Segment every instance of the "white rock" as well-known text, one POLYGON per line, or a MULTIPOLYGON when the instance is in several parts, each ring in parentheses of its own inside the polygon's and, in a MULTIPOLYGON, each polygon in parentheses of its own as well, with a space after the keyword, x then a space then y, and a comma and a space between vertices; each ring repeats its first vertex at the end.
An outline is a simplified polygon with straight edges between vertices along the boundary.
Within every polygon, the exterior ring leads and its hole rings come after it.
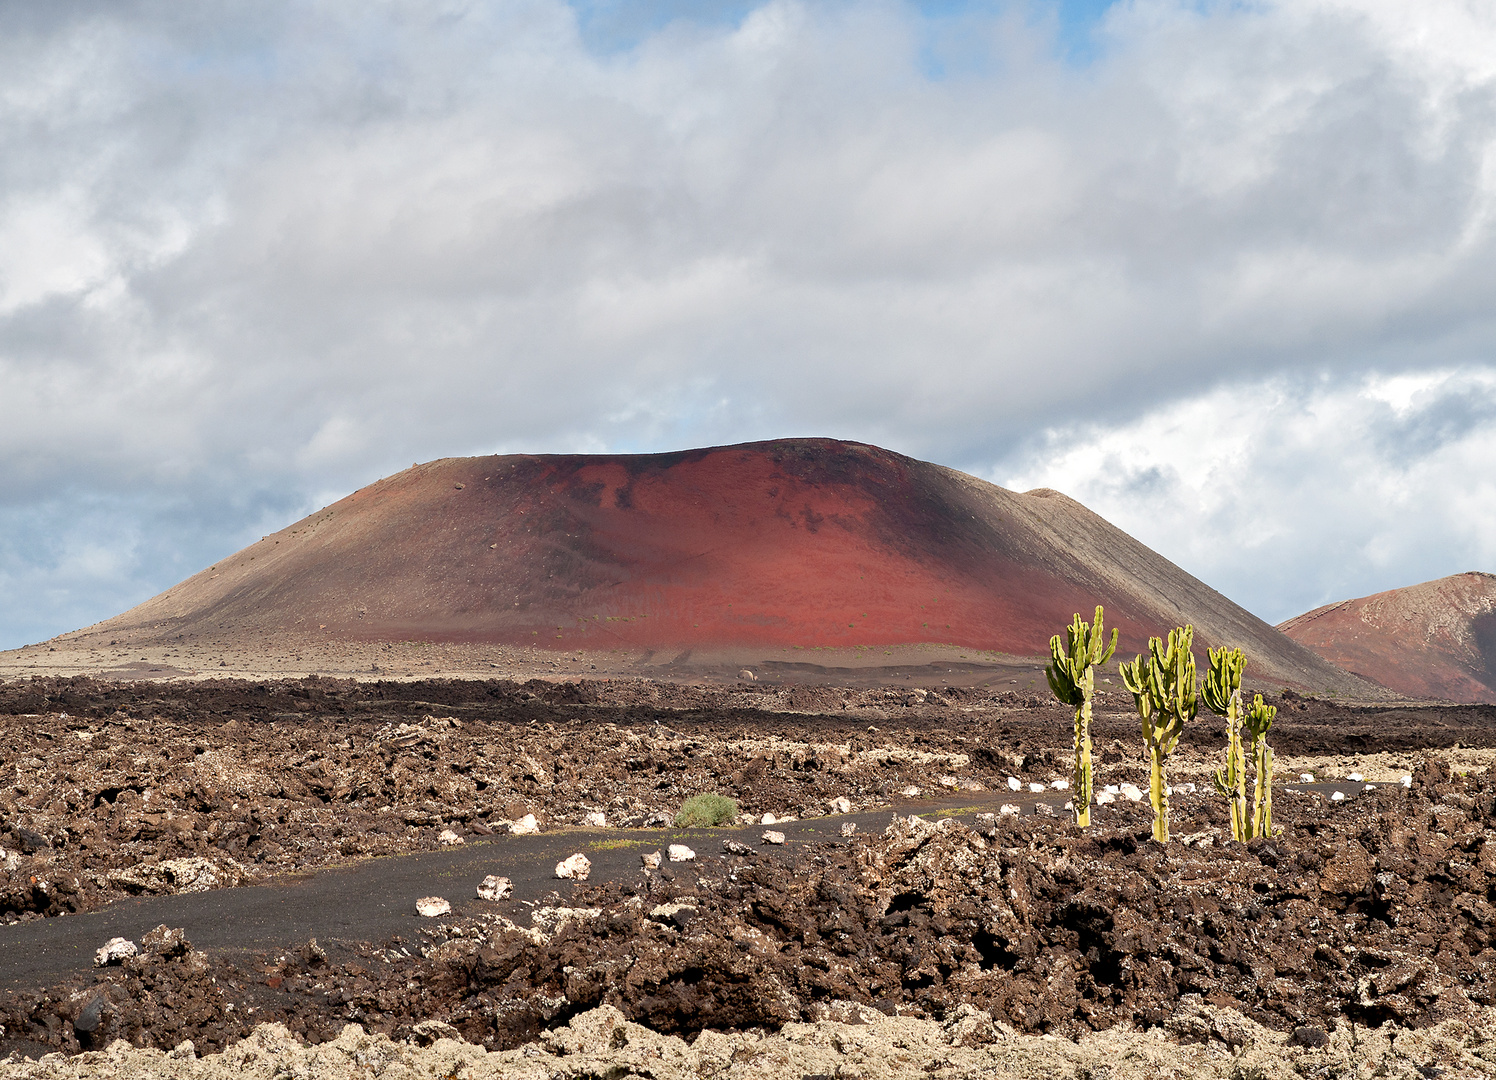
POLYGON ((1108 785, 1104 787, 1103 791, 1114 796, 1120 794, 1120 789, 1118 785, 1108 785))
POLYGON ((1097 805, 1106 805, 1116 802, 1116 796, 1110 792, 1106 791, 1102 791, 1095 794, 1095 801, 1097 805))
POLYGON ((134 942, 121 937, 116 937, 107 941, 104 946, 96 951, 94 964, 101 967, 120 963, 125 959, 138 955, 139 950, 134 942))
POLYGON ((662 854, 659 850, 651 853, 645 853, 641 854, 641 860, 643 868, 646 872, 660 867, 662 860, 662 854))
POLYGON ((846 814, 851 813, 852 808, 849 799, 843 796, 832 799, 829 805, 831 814, 846 814))
POLYGON ((1032 782, 1028 784, 1028 789, 1030 793, 1043 793, 1046 789, 1044 784, 1032 782))
POLYGON ((1364 775, 1359 773, 1354 772, 1347 774, 1346 779, 1355 782, 1364 782, 1364 775))
POLYGON ((911 785, 901 790, 901 796, 908 798, 918 798, 922 793, 920 787, 911 785))
POLYGON ((510 823, 509 830, 513 835, 523 835, 538 834, 540 830, 534 814, 527 814, 518 820, 510 823))
POLYGON ((476 891, 478 898, 491 901, 502 900, 512 895, 513 889, 511 880, 506 877, 487 875, 477 887, 476 891))
POLYGON ((778 818, 772 813, 765 813, 760 820, 760 825, 771 825, 777 823, 778 818))
POLYGON ((1068 811, 1074 811, 1074 806, 1072 801, 1067 801, 1062 808, 1068 811))
POLYGON ((1363 791, 1369 792, 1375 790, 1375 785, 1367 783, 1363 788, 1363 791))
POLYGON ((606 813, 602 812, 588 812, 584 819, 584 824, 589 827, 605 828, 607 825, 606 813))
POLYGON ((761 833, 761 841, 766 844, 777 845, 781 845, 785 843, 785 834, 782 832, 770 830, 761 833))
POLYGON ((1070 781, 1063 779, 1052 780, 1049 787, 1053 790, 1068 790, 1070 786, 1070 781))
POLYGON ((1136 786, 1129 783, 1119 785, 1119 793, 1130 801, 1137 802, 1143 798, 1143 792, 1136 786))
POLYGON ((449 828, 442 830, 438 837, 438 842, 443 845, 449 846, 462 845, 465 839, 449 828))
POLYGON ((1002 804, 998 810, 999 815, 1012 816, 1018 816, 1021 812, 1020 807, 1014 804, 1002 804))
POLYGON ((590 870, 591 864, 584 854, 577 853, 556 864, 554 874, 556 878, 583 881, 587 880, 590 870))
POLYGON ((422 917, 437 917, 451 914, 451 906, 449 902, 440 896, 420 897, 416 902, 416 910, 422 917))
POLYGON ((843 822, 840 828, 840 834, 844 837, 852 837, 857 831, 857 824, 852 821, 843 822))
POLYGON ((1337 790, 1333 792, 1330 797, 1331 801, 1337 802, 1345 800, 1345 796, 1343 792, 1337 790))
POLYGON ((674 862, 680 862, 693 861, 696 857, 696 853, 692 849, 685 845, 677 844, 673 844, 668 846, 667 850, 669 861, 674 862))
POLYGON ((1313 775, 1309 773, 1304 773, 1300 775, 1300 783, 1313 783, 1315 779, 1313 775))
POLYGON ((1175 790, 1182 794, 1194 794, 1197 790, 1197 786, 1192 781, 1181 785, 1175 790))
POLYGON ((1015 792, 1020 790, 1022 786, 1022 782, 1016 777, 1011 776, 1007 778, 1007 785, 1010 790, 1015 792))
POLYGON ((1410 788, 1412 783, 1412 775, 1404 775, 1400 781, 1401 785, 1406 788, 1410 788))
POLYGON ((955 788, 959 786, 959 781, 954 775, 942 775, 938 781, 940 786, 948 788, 955 788))

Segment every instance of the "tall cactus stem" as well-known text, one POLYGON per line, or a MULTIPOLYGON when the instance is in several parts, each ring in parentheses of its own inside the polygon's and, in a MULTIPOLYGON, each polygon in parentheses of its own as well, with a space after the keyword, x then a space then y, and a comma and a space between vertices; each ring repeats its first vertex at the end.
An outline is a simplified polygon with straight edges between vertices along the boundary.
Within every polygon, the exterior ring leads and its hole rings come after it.
POLYGON ((1119 633, 1113 628, 1110 643, 1105 643, 1103 627, 1103 608, 1097 605, 1093 624, 1088 624, 1076 612, 1063 640, 1058 634, 1051 638, 1052 663, 1046 667, 1046 675, 1056 699, 1075 708, 1074 749, 1074 766, 1072 776, 1072 804, 1077 827, 1089 827, 1093 781, 1090 728, 1094 690, 1094 668, 1112 657, 1119 633))
POLYGON ((1272 822, 1272 796, 1273 752, 1267 743, 1266 737, 1276 715, 1276 707, 1265 704, 1261 694, 1257 694, 1247 712, 1243 723, 1252 736, 1254 762, 1256 778, 1252 829, 1254 836, 1270 837, 1274 836, 1272 822))
MULTIPOLYGON (((1092 742, 1090 734, 1090 725, 1092 717, 1092 695, 1088 691, 1081 706, 1076 710, 1074 732, 1075 754, 1072 782, 1072 805, 1074 809, 1076 826, 1084 828, 1090 825, 1090 811, 1093 788, 1092 755, 1092 742)), ((1085 677, 1089 685, 1092 680, 1092 671, 1088 670, 1085 677)))
POLYGON ((1208 650, 1209 666, 1200 693, 1210 711, 1225 718, 1227 731, 1227 758, 1225 771, 1217 770, 1214 775, 1215 788, 1227 799, 1233 839, 1244 842, 1252 838, 1252 818, 1248 808, 1246 785, 1246 756, 1241 737, 1243 718, 1241 684, 1245 666, 1245 655, 1241 649, 1228 649, 1224 647, 1208 650))
POLYGON ((1254 753, 1256 773, 1255 804, 1253 831, 1255 836, 1272 837, 1273 833, 1272 818, 1272 799, 1271 782, 1273 766, 1273 752, 1264 739, 1255 740, 1254 753))
POLYGON ((1170 631, 1167 644, 1157 636, 1149 640, 1149 652, 1118 666, 1123 682, 1132 694, 1141 720, 1142 734, 1150 755, 1150 800, 1155 811, 1154 839, 1166 844, 1169 840, 1167 758, 1177 745, 1183 726, 1197 714, 1199 696, 1196 683, 1196 666, 1191 650, 1194 627, 1187 625, 1170 631))
POLYGON ((1165 764, 1166 754, 1156 742, 1150 746, 1150 787, 1149 796, 1155 815, 1153 827, 1153 840, 1167 844, 1170 838, 1169 791, 1166 779, 1165 764))

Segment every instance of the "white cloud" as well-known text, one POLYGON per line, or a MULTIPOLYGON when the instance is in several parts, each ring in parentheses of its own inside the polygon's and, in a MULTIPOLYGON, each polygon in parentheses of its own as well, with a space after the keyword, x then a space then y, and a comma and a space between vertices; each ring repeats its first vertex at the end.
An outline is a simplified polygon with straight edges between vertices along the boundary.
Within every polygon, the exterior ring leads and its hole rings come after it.
MULTIPOLYGON (((0 11, 0 461, 0 506, 21 514, 63 491, 139 497, 121 506, 200 504, 221 547, 244 532, 247 510, 213 491, 272 492, 288 512, 315 492, 352 488, 419 458, 488 451, 649 450, 801 433, 860 438, 961 467, 998 461, 1045 427, 1078 424, 1102 447, 1133 436, 1132 417, 1193 415, 1217 393, 1263 399, 1325 378, 1321 409, 1347 408, 1364 425, 1386 484, 1436 483, 1457 461, 1409 449, 1397 408, 1374 409, 1369 371, 1407 378, 1414 413, 1422 380, 1495 363, 1496 13, 1455 0, 1224 4, 1131 0, 1108 11, 1098 61, 1079 69, 1054 58, 1049 25, 1026 23, 1019 8, 963 15, 956 35, 905 5, 769 0, 737 23, 671 24, 616 52, 591 52, 560 0, 362 4, 341 0, 255 4, 13 6, 0 11)), ((1304 414, 1283 430, 1305 455, 1342 452, 1332 428, 1304 414)), ((1287 568, 1244 584, 1268 611, 1306 593, 1287 568)), ((1433 564, 1379 531, 1362 545, 1395 575, 1433 564)), ((147 548, 131 588, 148 591, 173 582, 178 566, 147 548)), ((1209 516, 1236 514, 1203 476, 1178 480, 1209 516)), ((1383 528, 1380 518, 1348 499, 1345 536, 1383 528)), ((1181 446, 1187 433, 1172 421, 1148 435, 1181 446)), ((1250 441, 1231 452, 1254 469, 1262 450, 1250 441)))
POLYGON ((1486 367, 1338 381, 1282 378, 1255 385, 1231 385, 1165 404, 1122 426, 1082 425, 1053 430, 992 471, 990 478, 1021 490, 1046 486, 1061 489, 1273 623, 1329 602, 1496 564, 1496 368, 1486 367))

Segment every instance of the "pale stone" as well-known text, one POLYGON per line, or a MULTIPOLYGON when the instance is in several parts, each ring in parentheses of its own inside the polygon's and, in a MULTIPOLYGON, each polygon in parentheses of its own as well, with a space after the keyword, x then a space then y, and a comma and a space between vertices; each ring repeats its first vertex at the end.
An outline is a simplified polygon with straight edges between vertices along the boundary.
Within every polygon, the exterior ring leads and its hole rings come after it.
POLYGON ((518 820, 510 823, 509 827, 511 834, 520 835, 538 834, 540 830, 534 814, 527 814, 518 820))
POLYGON ((590 827, 605 828, 607 825, 606 813, 602 812, 588 812, 584 819, 584 824, 590 827))
POLYGON ((134 942, 121 937, 115 937, 107 941, 104 946, 96 951, 94 964, 101 967, 120 963, 125 959, 138 955, 139 950, 134 942))
POLYGON ((696 853, 692 849, 685 845, 677 844, 668 845, 667 852, 669 861, 674 862, 680 862, 693 861, 696 857, 696 853))
POLYGON ((856 834, 857 830, 857 823, 849 821, 843 823, 840 828, 840 834, 844 837, 850 837, 856 834))
POLYGON ((1008 816, 1018 816, 1021 812, 1020 807, 1014 804, 1004 804, 999 807, 998 814, 1008 816))
POLYGON ((659 850, 654 852, 641 854, 641 860, 643 868, 646 872, 660 867, 662 860, 662 854, 659 850))
POLYGON ((1128 783, 1119 786, 1119 793, 1130 801, 1135 802, 1141 801, 1144 796, 1142 791, 1135 785, 1128 783))
POLYGON ((851 804, 848 798, 843 796, 832 799, 829 805, 831 814, 846 814, 850 813, 852 809, 851 804))
POLYGON ((554 873, 556 878, 583 881, 587 880, 590 870, 591 864, 584 854, 576 853, 556 865, 554 873))
POLYGON ((422 917, 437 917, 451 914, 451 904, 445 899, 438 896, 420 897, 416 902, 416 910, 422 917))
POLYGON ((464 845, 464 839, 450 828, 444 830, 439 834, 438 839, 439 843, 446 846, 464 845))
POLYGON ((511 880, 506 877, 487 875, 477 887, 476 891, 478 898, 491 901, 496 901, 505 899, 512 895, 513 888, 511 880))
POLYGON ((781 845, 785 843, 786 838, 783 832, 770 830, 762 833, 761 838, 763 843, 774 845, 781 845))
POLYGON ((1016 777, 1010 775, 1007 779, 1007 785, 1010 790, 1016 792, 1020 790, 1022 786, 1022 782, 1016 777))

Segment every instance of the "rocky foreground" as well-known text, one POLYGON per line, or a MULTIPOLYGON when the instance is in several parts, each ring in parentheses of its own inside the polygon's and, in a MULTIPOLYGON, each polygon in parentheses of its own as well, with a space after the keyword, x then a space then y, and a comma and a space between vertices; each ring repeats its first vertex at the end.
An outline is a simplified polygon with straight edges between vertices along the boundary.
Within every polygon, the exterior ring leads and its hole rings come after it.
MULTIPOLYGON (((542 902, 500 902, 471 914, 423 920, 403 939, 293 943, 273 952, 202 950, 165 928, 117 965, 0 996, 0 1040, 46 1061, 0 1065, 0 1076, 256 1073, 499 1075, 648 1075, 938 1076, 1327 1075, 1490 1075, 1495 1072, 1496 782, 1461 750, 1408 752, 1407 741, 1472 744, 1492 737, 1483 713, 1433 712, 1414 725, 1281 698, 1283 759, 1354 738, 1366 756, 1339 759, 1344 771, 1407 764, 1411 779, 1334 801, 1281 786, 1275 805, 1282 836, 1245 845, 1230 841, 1223 802, 1203 791, 1177 797, 1174 843, 1151 843, 1147 803, 1114 802, 1082 833, 1061 817, 993 815, 974 824, 909 817, 847 843, 741 849, 616 880, 561 884, 542 902)), ((581 687, 499 688, 490 704, 451 700, 430 720, 436 686, 380 703, 368 690, 275 685, 224 697, 124 703, 106 687, 51 687, 37 712, 7 728, 15 782, 0 791, 12 867, 4 879, 12 919, 34 919, 109 902, 170 860, 198 860, 259 876, 349 854, 439 845, 441 833, 490 829, 524 809, 549 827, 598 813, 640 824, 703 789, 738 795, 753 812, 821 813, 832 797, 867 806, 905 789, 1047 781, 1063 769, 1061 710, 999 697, 839 695, 837 712, 704 708, 700 702, 567 702, 581 687)), ((1134 769, 1118 713, 1098 717, 1104 783, 1134 769)), ((1203 770, 1209 727, 1180 757, 1203 770)))
POLYGON ((1191 1000, 1183 1003, 1166 1028, 1146 1031, 1117 1027, 1073 1041, 1018 1035, 969 1006, 943 1022, 891 1016, 854 1006, 843 1007, 840 1020, 788 1024, 776 1032, 705 1032, 691 1042, 631 1022, 607 1005, 583 1013, 523 1048, 495 1052, 449 1037, 399 1043, 350 1024, 332 1041, 308 1046, 279 1024, 265 1024, 226 1051, 198 1058, 190 1041, 168 1051, 135 1048, 120 1040, 104 1051, 0 1063, 2 1080, 71 1080, 89 1077, 219 1080, 224 1077, 425 1080, 430 1077, 501 1078, 505 1080, 594 1080, 598 1077, 649 1077, 653 1080, 854 1078, 876 1080, 923 1076, 944 1080, 1035 1080, 1058 1077, 1152 1080, 1163 1076, 1207 1080, 1298 1080, 1303 1077, 1418 1079, 1489 1077, 1496 1067, 1496 1013, 1491 1010, 1417 1031, 1395 1028, 1341 1030, 1321 1040, 1299 1039, 1262 1027, 1236 1013, 1191 1000))

